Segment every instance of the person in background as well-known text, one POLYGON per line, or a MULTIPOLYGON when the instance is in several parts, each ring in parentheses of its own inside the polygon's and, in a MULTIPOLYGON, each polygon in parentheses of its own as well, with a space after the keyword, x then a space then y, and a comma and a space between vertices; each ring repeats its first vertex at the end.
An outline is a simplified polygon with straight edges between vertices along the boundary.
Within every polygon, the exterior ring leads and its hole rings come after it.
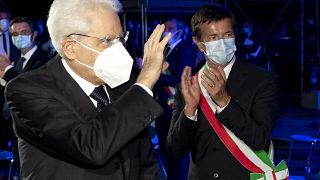
MULTIPOLYGON (((5 82, 3 85, 5 86, 7 82, 8 82, 20 74, 37 68, 45 64, 48 60, 44 52, 39 49, 36 44, 37 31, 35 27, 34 23, 30 18, 26 17, 17 17, 10 21, 9 28, 10 33, 14 46, 20 50, 21 54, 20 59, 14 62, 9 58, 6 54, 0 55, 0 76, 5 82)), ((3 140, 7 142, 11 141, 11 148, 14 155, 14 162, 19 170, 19 157, 18 150, 17 139, 14 134, 12 127, 12 120, 9 108, 8 108, 7 104, 4 104, 3 111, 3 115, 8 131, 8 138, 3 140)))
POLYGON ((182 21, 178 18, 174 17, 168 17, 164 22, 165 26, 165 30, 164 35, 170 33, 172 34, 165 51, 165 61, 162 72, 158 81, 156 87, 155 91, 157 100, 161 105, 164 110, 164 114, 157 118, 155 122, 156 129, 160 151, 160 155, 164 159, 167 171, 167 175, 169 180, 182 180, 187 179, 187 173, 188 169, 189 159, 188 155, 180 159, 175 159, 167 152, 165 144, 169 129, 171 120, 172 113, 173 97, 175 93, 175 86, 180 82, 180 78, 182 73, 185 66, 194 67, 196 55, 192 48, 182 40, 183 30, 184 26, 182 21))
MULTIPOLYGON (((278 90, 275 76, 271 73, 249 64, 243 60, 238 59, 235 55, 236 48, 235 43, 235 25, 234 18, 230 11, 219 5, 209 5, 201 8, 192 16, 191 27, 196 45, 205 55, 206 63, 196 76, 191 77, 191 68, 186 66, 181 77, 181 83, 175 95, 172 120, 167 140, 168 151, 177 158, 182 157, 191 152, 191 160, 189 170, 189 180, 214 179, 230 180, 235 179, 255 179, 273 176, 271 172, 280 179, 288 178, 288 170, 284 168, 282 172, 274 171, 271 160, 262 150, 269 152, 272 131, 278 106, 278 90), (267 164, 259 158, 263 153, 263 160, 266 160, 267 164), (254 152, 262 152, 258 155, 254 152), (243 159, 249 160, 243 163, 243 159)), ((285 163, 281 162, 281 167, 285 167, 285 163)))
MULTIPOLYGON (((0 4, 0 56, 5 56, 3 55, 10 57, 8 58, 14 62, 15 62, 19 59, 20 55, 20 53, 18 49, 13 45, 9 31, 9 22, 11 18, 11 11, 9 7, 1 1, 0 4)), ((8 143, 10 138, 11 127, 8 123, 3 116, 2 111, 3 108, 5 103, 4 94, 4 86, 2 86, 6 84, 6 81, 0 78, 0 111, 0 149, 11 150, 10 143, 8 143)))
POLYGON ((123 32, 118 14, 122 7, 118 0, 74 0, 70 1, 60 0, 54 0, 50 9, 47 24, 48 30, 54 46, 59 54, 42 67, 30 72, 22 74, 9 82, 6 88, 6 98, 12 114, 15 130, 18 140, 22 179, 42 180, 46 179, 59 180, 63 179, 78 180, 115 180, 160 179, 161 175, 154 154, 147 126, 162 113, 162 108, 154 99, 151 90, 160 75, 163 62, 163 50, 169 39, 170 35, 159 41, 164 30, 164 25, 157 26, 146 43, 144 51, 144 65, 137 79, 130 78, 133 60, 123 45, 128 37, 128 32, 123 32))
POLYGON ((0 3, 0 55, 6 54, 12 61, 15 61, 19 59, 19 54, 20 56, 19 50, 13 45, 9 31, 9 24, 11 17, 11 11, 9 7, 4 4, 0 3))
POLYGON ((239 49, 239 58, 241 58, 247 61, 252 64, 259 66, 263 66, 263 61, 261 58, 263 54, 263 46, 260 41, 262 37, 262 33, 260 33, 251 20, 245 20, 242 24, 239 34, 237 34, 237 40, 236 38, 237 46, 239 49))

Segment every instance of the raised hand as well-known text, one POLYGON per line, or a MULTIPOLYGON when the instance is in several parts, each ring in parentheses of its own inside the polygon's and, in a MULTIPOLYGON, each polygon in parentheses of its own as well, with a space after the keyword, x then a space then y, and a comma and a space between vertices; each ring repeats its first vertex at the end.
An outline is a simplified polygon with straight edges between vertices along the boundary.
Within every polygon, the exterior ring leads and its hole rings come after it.
POLYGON ((1 54, 0 55, 0 77, 3 78, 4 74, 5 68, 11 64, 13 63, 9 60, 9 59, 8 55, 5 53, 1 54))
POLYGON ((198 80, 198 77, 194 76, 192 77, 190 76, 191 72, 191 68, 189 67, 185 67, 182 74, 181 79, 181 92, 185 101, 185 105, 184 110, 185 115, 190 117, 196 114, 195 113, 195 112, 199 103, 200 97, 200 88, 198 80))
POLYGON ((143 66, 141 70, 140 74, 137 80, 137 82, 142 84, 146 86, 151 89, 152 89, 159 77, 163 66, 163 62, 164 58, 163 53, 165 46, 169 40, 171 35, 170 33, 166 36, 160 41, 160 39, 164 31, 165 26, 163 25, 157 25, 147 42, 145 43, 144 47, 143 66))
POLYGON ((203 71, 203 73, 201 77, 201 82, 204 87, 208 92, 213 101, 220 107, 222 108, 223 107, 229 102, 230 98, 231 97, 227 94, 226 87, 226 77, 222 67, 213 67, 211 68, 203 71))

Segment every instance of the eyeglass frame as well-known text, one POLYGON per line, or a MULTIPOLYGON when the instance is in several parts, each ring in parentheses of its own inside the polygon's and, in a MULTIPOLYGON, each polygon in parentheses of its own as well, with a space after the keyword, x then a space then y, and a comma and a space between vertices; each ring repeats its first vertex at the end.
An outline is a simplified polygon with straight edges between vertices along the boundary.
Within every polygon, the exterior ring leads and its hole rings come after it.
POLYGON ((79 36, 95 38, 100 40, 102 44, 104 44, 108 46, 109 47, 114 44, 118 42, 120 42, 124 44, 127 42, 129 35, 129 31, 125 31, 127 32, 124 32, 122 36, 119 36, 111 39, 107 39, 111 36, 99 37, 93 36, 77 33, 73 33, 68 35, 67 37, 69 37, 75 35, 79 36))

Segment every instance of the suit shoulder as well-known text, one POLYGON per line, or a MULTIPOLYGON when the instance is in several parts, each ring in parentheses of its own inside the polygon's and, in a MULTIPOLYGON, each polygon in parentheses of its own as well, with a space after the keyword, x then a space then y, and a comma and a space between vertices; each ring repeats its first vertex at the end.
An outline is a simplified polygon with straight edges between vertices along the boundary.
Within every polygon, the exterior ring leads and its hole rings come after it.
POLYGON ((46 66, 45 66, 40 67, 40 68, 25 72, 16 77, 10 81, 8 83, 6 86, 7 89, 18 89, 22 87, 26 87, 35 86, 36 84, 41 85, 45 85, 50 84, 50 80, 46 66))
POLYGON ((276 77, 275 73, 271 71, 269 71, 266 69, 250 64, 246 62, 242 63, 245 64, 242 66, 246 69, 244 71, 248 72, 251 76, 259 79, 263 79, 268 78, 275 79, 276 77))

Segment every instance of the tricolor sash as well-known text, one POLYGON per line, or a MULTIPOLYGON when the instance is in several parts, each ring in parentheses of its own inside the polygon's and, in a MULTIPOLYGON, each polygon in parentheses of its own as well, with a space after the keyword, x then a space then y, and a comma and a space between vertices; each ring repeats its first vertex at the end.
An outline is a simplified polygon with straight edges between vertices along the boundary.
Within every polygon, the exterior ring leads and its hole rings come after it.
MULTIPOLYGON (((250 171, 250 180, 288 180, 289 174, 288 168, 286 164, 283 160, 275 167, 271 157, 273 153, 273 149, 272 142, 269 150, 269 156, 264 150, 256 151, 253 150, 248 146, 233 133, 227 128, 219 121, 217 119, 212 109, 214 103, 200 83, 200 87, 201 91, 199 104, 203 113, 215 132, 229 151, 246 169, 250 171)), ((201 82, 199 75, 199 82, 201 82)))
MULTIPOLYGON (((165 86, 164 89, 167 94, 169 94, 169 96, 167 100, 167 105, 172 109, 173 109, 173 105, 175 92, 176 92, 174 87, 170 86, 165 86)), ((166 69, 165 74, 171 76, 171 71, 170 73, 169 69, 166 69)))

